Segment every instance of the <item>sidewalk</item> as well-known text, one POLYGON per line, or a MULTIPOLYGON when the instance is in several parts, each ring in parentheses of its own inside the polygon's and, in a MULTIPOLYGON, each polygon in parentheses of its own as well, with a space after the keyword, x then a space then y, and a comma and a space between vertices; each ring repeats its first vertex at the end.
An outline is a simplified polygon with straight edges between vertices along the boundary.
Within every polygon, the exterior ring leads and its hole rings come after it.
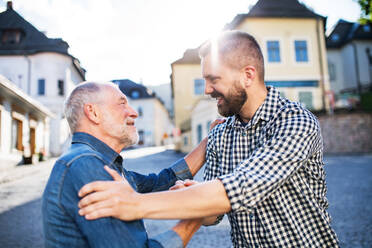
POLYGON ((13 158, 8 158, 6 159, 1 159, 0 164, 0 184, 1 184, 23 178, 30 175, 39 173, 41 170, 45 170, 46 169, 50 170, 54 164, 56 158, 50 158, 45 161, 39 162, 36 164, 18 165, 19 161, 13 158))

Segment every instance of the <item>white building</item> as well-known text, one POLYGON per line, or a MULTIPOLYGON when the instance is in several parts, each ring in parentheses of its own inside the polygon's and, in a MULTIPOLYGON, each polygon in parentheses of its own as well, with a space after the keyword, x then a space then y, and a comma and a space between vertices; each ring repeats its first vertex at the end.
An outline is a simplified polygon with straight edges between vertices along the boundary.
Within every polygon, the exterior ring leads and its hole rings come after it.
POLYGON ((372 25, 370 24, 362 25, 358 23, 353 23, 342 20, 340 20, 331 31, 327 38, 327 53, 331 88, 337 96, 344 93, 360 93, 369 89, 372 89, 372 25))
POLYGON ((129 99, 129 104, 138 112, 138 117, 136 120, 136 125, 139 135, 139 140, 138 145, 143 146, 158 146, 173 143, 171 138, 173 129, 173 125, 169 116, 169 113, 162 101, 158 98, 154 92, 142 85, 127 79, 121 80, 113 80, 114 83, 118 84, 120 89, 129 99))
POLYGON ((171 117, 173 118, 174 114, 173 107, 173 103, 171 93, 172 95, 171 88, 171 84, 169 83, 165 83, 167 84, 163 84, 151 86, 148 87, 154 92, 155 92, 158 97, 163 101, 164 105, 168 111, 171 117))
POLYGON ((207 98, 200 99, 195 106, 192 111, 191 119, 192 141, 192 146, 194 147, 199 144, 202 139, 208 135, 211 123, 218 118, 222 118, 218 113, 216 101, 213 99, 205 97, 207 98))
POLYGON ((85 71, 80 65, 78 60, 68 53, 68 44, 61 39, 50 39, 24 19, 12 8, 12 2, 8 2, 6 11, 0 13, 0 73, 13 82, 26 93, 48 107, 54 114, 55 118, 51 119, 50 126, 52 135, 50 137, 50 151, 51 155, 55 156, 59 155, 68 144, 69 130, 68 126, 63 114, 63 105, 66 95, 71 91, 75 84, 85 80, 85 71))
MULTIPOLYGON (((44 155, 48 155, 49 147, 49 137, 50 133, 49 124, 49 119, 54 115, 47 108, 26 94, 14 84, 1 75, 0 76, 0 155, 1 161, 12 162, 20 162, 24 155, 27 159, 31 158, 35 154, 43 153, 44 155)), ((2 162, 0 166, 5 166, 2 162)))

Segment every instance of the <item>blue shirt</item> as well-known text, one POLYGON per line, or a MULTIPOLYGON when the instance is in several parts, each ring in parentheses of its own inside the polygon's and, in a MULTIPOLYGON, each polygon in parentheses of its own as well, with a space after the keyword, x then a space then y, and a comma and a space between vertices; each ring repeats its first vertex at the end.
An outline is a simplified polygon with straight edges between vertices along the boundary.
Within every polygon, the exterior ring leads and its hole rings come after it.
POLYGON ((111 176, 103 168, 105 164, 122 174, 136 191, 142 193, 167 190, 178 180, 193 178, 184 159, 177 161, 172 167, 163 170, 158 174, 143 175, 130 171, 125 170, 122 165, 123 161, 122 157, 108 146, 96 138, 86 133, 74 133, 72 140, 72 144, 69 150, 57 160, 52 171, 43 195, 42 206, 45 247, 118 247, 125 248, 148 247, 155 248, 159 247, 170 248, 183 247, 181 238, 175 232, 171 230, 149 239, 142 220, 128 222, 113 218, 102 218, 95 220, 87 220, 78 214, 78 205, 79 199, 78 192, 82 186, 93 181, 102 180, 112 180, 111 176))

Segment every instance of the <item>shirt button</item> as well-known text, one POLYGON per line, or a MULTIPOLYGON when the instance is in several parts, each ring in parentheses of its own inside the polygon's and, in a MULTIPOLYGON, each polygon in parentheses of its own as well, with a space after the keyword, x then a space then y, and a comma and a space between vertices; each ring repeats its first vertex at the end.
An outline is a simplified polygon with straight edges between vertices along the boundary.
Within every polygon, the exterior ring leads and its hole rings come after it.
POLYGON ((246 132, 243 132, 242 135, 243 137, 247 136, 246 132))
POLYGON ((251 212, 249 215, 250 218, 253 218, 254 216, 253 212, 252 214, 251 212))

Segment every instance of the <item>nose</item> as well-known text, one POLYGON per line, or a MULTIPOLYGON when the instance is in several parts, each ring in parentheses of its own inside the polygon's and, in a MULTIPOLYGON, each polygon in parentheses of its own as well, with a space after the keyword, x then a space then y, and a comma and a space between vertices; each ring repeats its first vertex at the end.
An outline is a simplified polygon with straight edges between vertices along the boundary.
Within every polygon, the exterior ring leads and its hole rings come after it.
POLYGON ((207 95, 209 95, 213 92, 213 88, 210 83, 208 83, 207 79, 205 82, 205 89, 204 93, 207 95))
POLYGON ((138 117, 138 114, 132 107, 128 105, 128 108, 129 116, 134 119, 138 117))

